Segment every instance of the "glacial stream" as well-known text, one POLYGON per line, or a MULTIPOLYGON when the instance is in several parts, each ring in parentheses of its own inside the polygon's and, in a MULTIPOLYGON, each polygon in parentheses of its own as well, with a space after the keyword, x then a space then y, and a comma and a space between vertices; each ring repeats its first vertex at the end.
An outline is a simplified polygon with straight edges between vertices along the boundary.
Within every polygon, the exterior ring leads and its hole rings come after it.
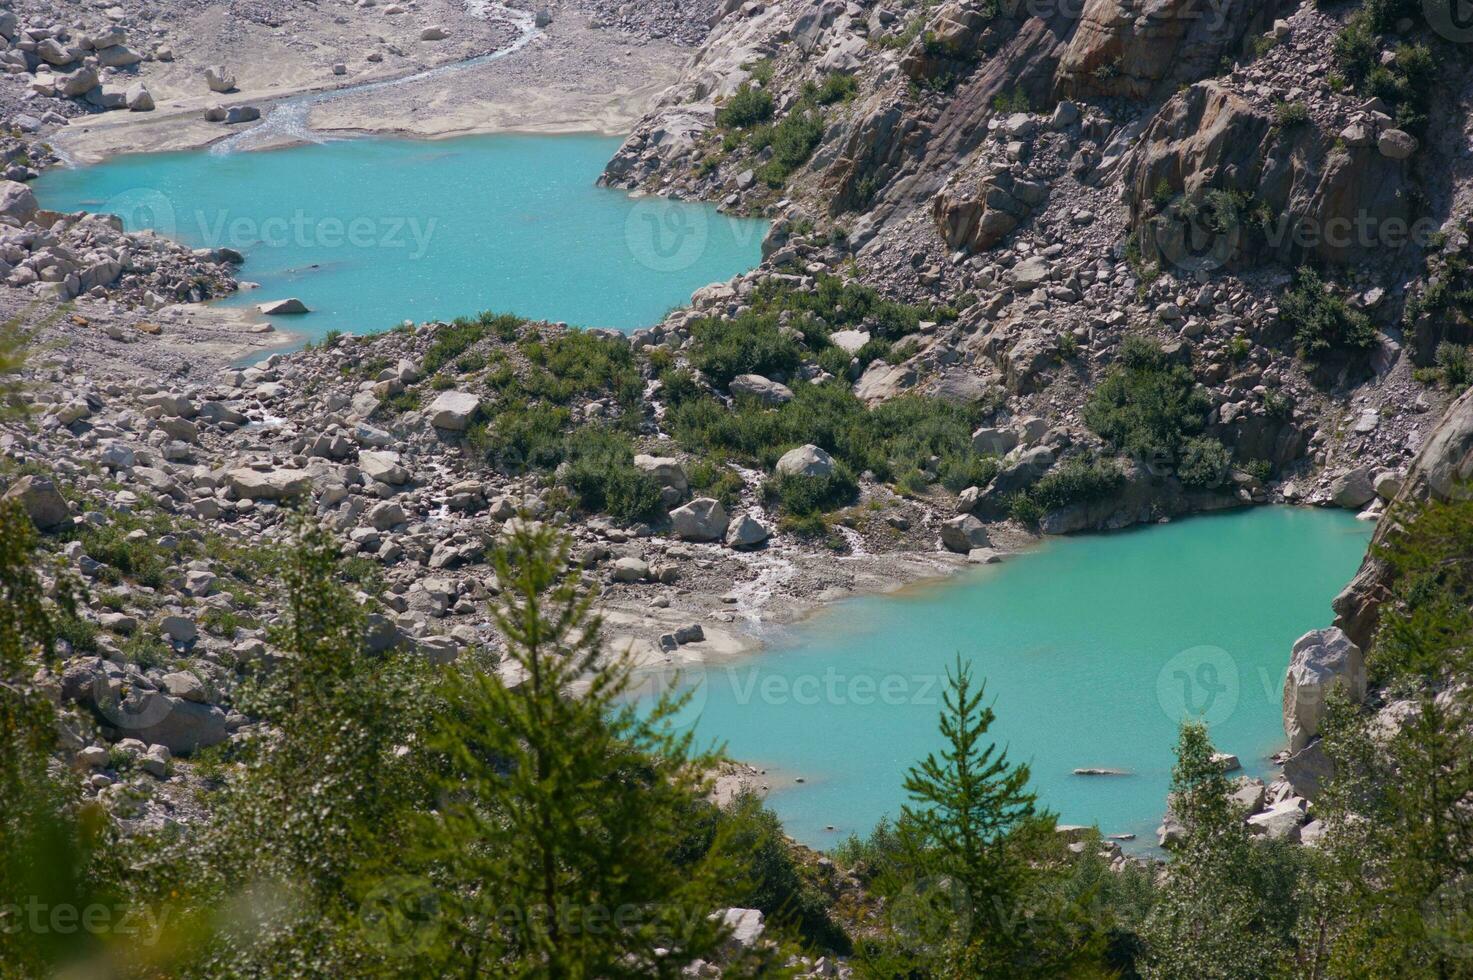
POLYGON ((940 747, 936 733, 945 671, 959 653, 985 685, 997 718, 991 733, 1015 761, 1032 765, 1032 786, 1063 823, 1097 824, 1104 834, 1136 834, 1128 849, 1150 848, 1164 808, 1178 723, 1187 717, 1205 718, 1220 749, 1240 756, 1245 774, 1271 777, 1270 754, 1283 747, 1280 694, 1290 648, 1298 635, 1331 622, 1330 601, 1355 574, 1372 528, 1342 511, 1278 507, 1207 516, 1117 533, 1049 540, 1036 551, 897 594, 845 601, 774 637, 766 651, 748 661, 687 677, 695 696, 680 723, 694 727, 700 741, 725 742, 731 757, 768 768, 769 800, 792 835, 816 847, 831 847, 853 831, 863 834, 906 802, 901 783, 908 767, 940 747), (1076 769, 1120 770, 1122 775, 1074 775, 1076 769))

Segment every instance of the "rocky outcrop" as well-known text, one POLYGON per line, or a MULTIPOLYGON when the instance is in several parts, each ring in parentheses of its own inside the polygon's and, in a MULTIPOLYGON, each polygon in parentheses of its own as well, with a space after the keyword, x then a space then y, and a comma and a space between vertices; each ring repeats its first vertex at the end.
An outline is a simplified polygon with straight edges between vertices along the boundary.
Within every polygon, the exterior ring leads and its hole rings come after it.
POLYGON ((1217 73, 1224 58, 1241 52, 1246 37, 1263 32, 1271 24, 1276 4, 1237 0, 1208 4, 1193 0, 1089 0, 1084 6, 1080 23, 1057 67, 1056 90, 1063 97, 1123 97, 1140 99, 1158 95, 1217 73))
POLYGON ((1374 536, 1366 559, 1350 584, 1334 601, 1335 623, 1355 643, 1366 650, 1371 645, 1378 618, 1379 608, 1388 596, 1388 571, 1378 552, 1400 529, 1394 517, 1397 509, 1431 501, 1465 499, 1471 494, 1469 480, 1473 478, 1473 391, 1468 391, 1456 400, 1427 439, 1409 469, 1390 507, 1393 518, 1381 521, 1374 536))
POLYGON ((1017 177, 1009 169, 991 175, 974 183, 967 180, 948 185, 935 199, 933 215, 942 238, 950 248, 965 248, 971 251, 984 251, 999 243, 1034 211, 1048 196, 1048 188, 1044 183, 1017 177))
POLYGON ((1350 144, 1318 129, 1312 121, 1286 127, 1226 86, 1216 81, 1195 84, 1169 100, 1150 122, 1123 168, 1134 230, 1145 258, 1182 272, 1210 271, 1274 258, 1291 266, 1310 258, 1339 264, 1373 254, 1382 244, 1379 230, 1411 226, 1405 164, 1382 155, 1374 146, 1350 144))
POLYGON ((1283 690, 1283 718, 1290 751, 1296 753, 1306 748, 1318 734, 1327 699, 1333 690, 1341 690, 1354 703, 1365 698, 1367 681, 1364 657, 1361 648, 1349 639, 1341 629, 1332 628, 1308 632, 1294 644, 1283 690))

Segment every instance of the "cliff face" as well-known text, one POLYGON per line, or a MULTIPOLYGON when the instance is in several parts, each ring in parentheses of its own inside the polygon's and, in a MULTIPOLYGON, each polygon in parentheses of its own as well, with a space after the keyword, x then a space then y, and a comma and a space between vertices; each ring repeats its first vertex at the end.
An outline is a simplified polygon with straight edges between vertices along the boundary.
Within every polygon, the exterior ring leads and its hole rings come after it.
MULTIPOLYGON (((1451 405, 1414 460, 1392 506, 1393 514, 1397 505, 1466 498, 1473 494, 1468 481, 1473 478, 1473 390, 1466 392, 1451 405)), ((1378 618, 1379 607, 1386 597, 1386 568, 1376 556, 1377 549, 1401 529, 1394 519, 1381 522, 1374 536, 1366 559, 1354 579, 1335 601, 1336 624, 1363 650, 1370 646, 1378 618)))

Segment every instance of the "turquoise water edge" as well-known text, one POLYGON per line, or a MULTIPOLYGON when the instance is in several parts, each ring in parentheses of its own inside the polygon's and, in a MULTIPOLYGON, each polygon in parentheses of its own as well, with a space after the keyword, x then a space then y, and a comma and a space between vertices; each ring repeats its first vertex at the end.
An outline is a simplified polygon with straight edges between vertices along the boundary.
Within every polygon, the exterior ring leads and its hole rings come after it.
POLYGON ((1033 552, 901 593, 842 601, 776 638, 760 656, 728 668, 708 668, 683 719, 702 741, 724 742, 732 758, 770 768, 771 803, 795 838, 825 848, 900 811, 905 769, 939 746, 936 731, 945 672, 958 652, 971 664, 998 716, 991 733, 1015 761, 1031 764, 1033 787, 1063 823, 1098 824, 1103 834, 1136 833, 1135 848, 1151 847, 1165 803, 1178 724, 1186 717, 1205 718, 1220 749, 1240 756, 1246 774, 1267 775, 1270 755, 1282 747, 1281 690, 1291 644, 1303 632, 1329 624, 1329 603, 1351 577, 1363 556, 1371 528, 1344 512, 1276 507, 1202 517, 1117 533, 1050 540, 1033 552), (1074 776, 1075 768, 1123 769, 1126 776, 1074 776))
POLYGON ((348 139, 263 152, 219 154, 201 151, 119 157, 97 166, 47 171, 33 186, 43 207, 65 211, 118 213, 129 230, 151 228, 194 247, 234 247, 247 257, 239 277, 262 285, 221 301, 224 306, 245 307, 272 300, 298 296, 313 313, 273 319, 278 327, 314 340, 333 329, 363 334, 390 328, 405 320, 443 319, 488 309, 583 326, 627 330, 655 324, 671 308, 686 304, 694 290, 757 266, 767 222, 723 216, 711 205, 679 202, 595 187, 595 181, 621 141, 606 137, 493 135, 429 142, 400 139, 348 139))

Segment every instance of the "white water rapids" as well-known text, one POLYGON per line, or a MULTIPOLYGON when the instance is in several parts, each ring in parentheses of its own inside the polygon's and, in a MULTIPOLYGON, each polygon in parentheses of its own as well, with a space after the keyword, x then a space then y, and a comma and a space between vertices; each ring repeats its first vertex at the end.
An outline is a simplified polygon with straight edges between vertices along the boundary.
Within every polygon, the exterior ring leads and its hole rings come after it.
POLYGON ((219 155, 252 149, 281 142, 299 141, 320 142, 324 141, 310 128, 309 117, 312 109, 320 105, 351 96, 379 91, 442 77, 508 57, 526 47, 539 33, 533 13, 513 9, 493 0, 464 0, 467 15, 486 20, 497 19, 512 23, 520 34, 510 45, 476 57, 396 78, 350 85, 335 89, 286 98, 272 105, 262 122, 251 128, 235 134, 213 145, 210 152, 219 155))

